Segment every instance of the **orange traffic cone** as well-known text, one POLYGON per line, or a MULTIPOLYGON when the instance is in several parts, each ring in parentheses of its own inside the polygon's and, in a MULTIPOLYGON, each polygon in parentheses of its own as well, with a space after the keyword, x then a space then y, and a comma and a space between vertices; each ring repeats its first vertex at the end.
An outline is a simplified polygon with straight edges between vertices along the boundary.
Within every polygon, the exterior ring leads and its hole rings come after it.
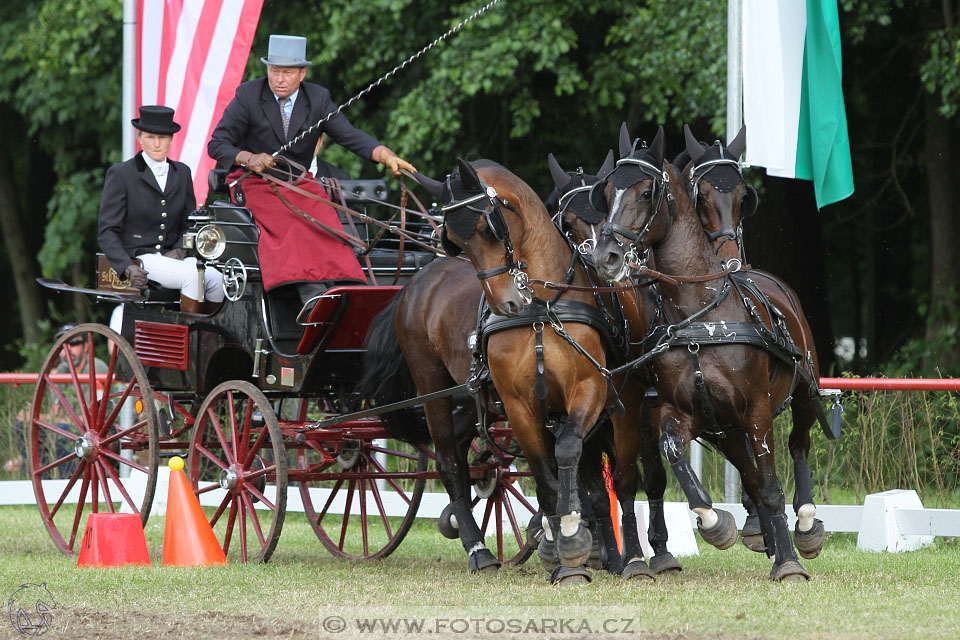
POLYGON ((91 513, 88 518, 76 567, 114 567, 128 565, 150 566, 151 562, 149 556, 140 516, 136 514, 108 513, 91 513))
POLYGON ((226 557, 209 524, 196 496, 191 489, 187 478, 183 471, 184 461, 179 457, 173 457, 168 464, 171 470, 169 483, 164 540, 162 554, 162 565, 167 566, 207 566, 227 563, 226 557))

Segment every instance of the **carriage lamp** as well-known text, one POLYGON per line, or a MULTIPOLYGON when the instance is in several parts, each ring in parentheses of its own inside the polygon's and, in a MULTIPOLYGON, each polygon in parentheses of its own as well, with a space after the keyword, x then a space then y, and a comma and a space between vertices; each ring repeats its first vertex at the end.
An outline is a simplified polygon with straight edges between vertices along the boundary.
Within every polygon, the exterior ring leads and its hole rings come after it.
POLYGON ((222 229, 218 225, 210 224, 201 228, 197 233, 194 241, 197 252, 205 259, 210 260, 214 260, 223 254, 226 248, 226 238, 222 229))

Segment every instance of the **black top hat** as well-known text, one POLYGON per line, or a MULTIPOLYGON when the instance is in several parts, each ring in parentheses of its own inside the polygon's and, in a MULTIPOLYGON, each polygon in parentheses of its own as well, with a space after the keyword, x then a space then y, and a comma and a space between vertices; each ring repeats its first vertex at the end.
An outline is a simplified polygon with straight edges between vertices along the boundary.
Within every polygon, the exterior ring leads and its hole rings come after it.
POLYGON ((180 125, 173 121, 174 109, 164 106, 152 105, 150 106, 141 106, 139 110, 140 117, 131 120, 132 125, 136 128, 142 131, 159 134, 173 134, 180 130, 180 125))

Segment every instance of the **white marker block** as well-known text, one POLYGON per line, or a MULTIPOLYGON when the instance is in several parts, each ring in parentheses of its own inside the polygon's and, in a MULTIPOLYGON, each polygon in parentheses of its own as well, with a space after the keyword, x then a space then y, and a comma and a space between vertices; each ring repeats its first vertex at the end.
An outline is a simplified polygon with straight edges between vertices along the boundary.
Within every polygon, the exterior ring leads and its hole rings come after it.
POLYGON ((923 509, 922 503, 915 490, 891 490, 866 496, 863 508, 857 543, 857 548, 861 550, 898 552, 915 550, 931 544, 935 536, 923 535, 911 535, 903 533, 897 514, 897 509, 923 509))

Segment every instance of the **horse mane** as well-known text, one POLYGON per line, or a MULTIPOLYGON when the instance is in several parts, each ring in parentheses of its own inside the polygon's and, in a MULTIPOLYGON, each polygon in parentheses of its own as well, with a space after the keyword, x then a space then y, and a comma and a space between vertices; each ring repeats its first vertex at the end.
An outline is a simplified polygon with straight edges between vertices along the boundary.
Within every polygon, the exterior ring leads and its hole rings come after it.
POLYGON ((518 201, 512 203, 519 209, 527 210, 534 207, 540 208, 549 216, 543 202, 531 187, 523 180, 506 167, 495 161, 487 159, 480 159, 469 163, 477 170, 492 170, 503 183, 506 188, 515 196, 518 201))
POLYGON ((691 157, 688 151, 685 149, 679 153, 672 161, 673 166, 677 169, 678 173, 682 174, 684 169, 691 160, 691 157))

